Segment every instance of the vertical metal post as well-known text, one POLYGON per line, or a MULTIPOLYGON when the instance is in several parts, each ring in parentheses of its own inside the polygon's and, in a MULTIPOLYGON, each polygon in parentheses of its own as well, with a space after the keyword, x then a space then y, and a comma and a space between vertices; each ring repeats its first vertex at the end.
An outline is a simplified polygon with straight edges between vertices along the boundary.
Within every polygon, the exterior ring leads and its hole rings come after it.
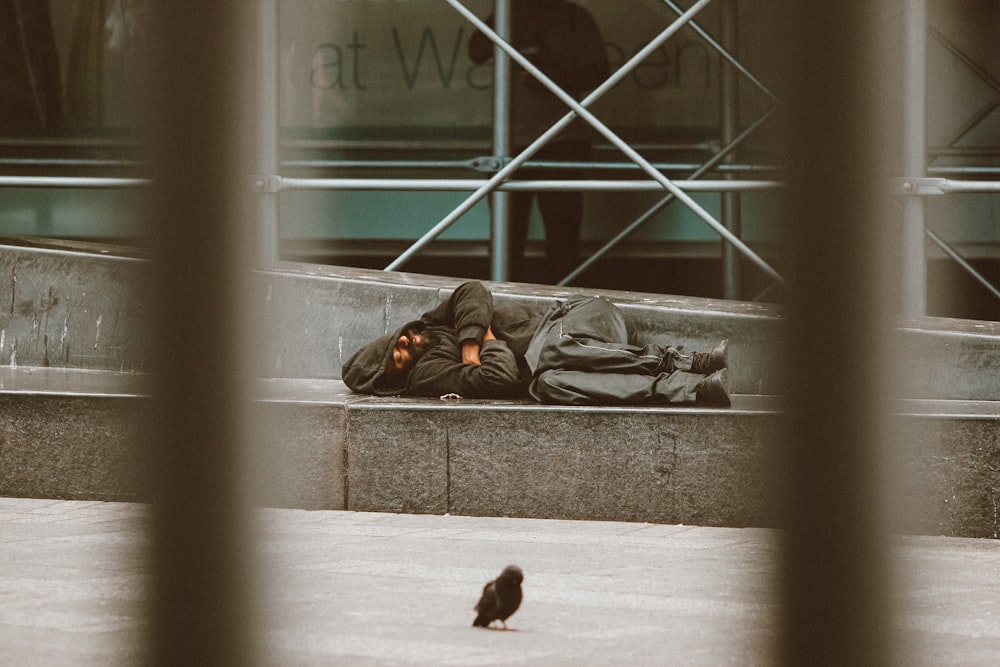
MULTIPOLYGON (((720 57, 721 144, 728 147, 740 133, 739 72, 728 62, 720 57)), ((741 291, 741 254, 730 244, 723 239, 722 246, 723 297, 732 300, 739 299, 741 291)), ((720 5, 721 45, 727 52, 734 53, 738 52, 738 8, 736 0, 723 0, 720 5)), ((741 197, 739 192, 726 192, 721 194, 721 221, 730 232, 739 237, 742 233, 741 212, 741 197)), ((726 162, 733 163, 736 159, 736 152, 732 151, 726 158, 726 162)), ((732 174, 726 174, 726 180, 732 179, 732 174)))
MULTIPOLYGON (((279 89, 280 54, 279 11, 277 0, 260 0, 256 3, 259 14, 257 48, 259 80, 257 88, 259 119, 257 174, 262 175, 279 175, 280 136, 279 89)), ((258 226, 259 240, 259 257, 262 265, 273 265, 280 257, 280 229, 279 196, 277 192, 266 191, 261 193, 260 214, 258 226)))
MULTIPOLYGON (((906 177, 925 177, 926 163, 926 37, 927 32, 926 15, 926 0, 907 0, 904 4, 905 22, 905 37, 904 114, 903 125, 905 129, 903 167, 906 177)), ((926 314, 927 300, 927 272, 925 226, 925 201, 923 197, 915 194, 903 198, 903 265, 902 310, 905 315, 921 316, 926 314)))
POLYGON ((784 457, 788 495, 783 502, 789 517, 779 581, 783 596, 783 631, 779 651, 782 665, 883 665, 891 663, 888 553, 884 506, 879 492, 885 487, 881 462, 888 399, 885 343, 888 305, 880 258, 882 185, 889 179, 883 161, 885 114, 875 91, 885 91, 876 45, 891 41, 880 33, 879 0, 844 0, 831 12, 829 4, 785 0, 775 9, 784 29, 773 31, 775 48, 789 49, 779 57, 790 112, 786 118, 787 186, 783 220, 783 258, 787 259, 789 336, 783 351, 788 412, 784 457))
POLYGON ((149 460, 149 487, 152 498, 149 557, 150 582, 147 663, 154 665, 254 665, 256 633, 249 574, 249 503, 245 502, 243 425, 249 372, 244 365, 249 339, 244 294, 257 243, 247 166, 254 158, 254 126, 257 14, 242 3, 205 3, 200 0, 159 0, 150 3, 150 78, 148 95, 151 201, 149 206, 152 296, 149 339, 151 391, 150 419, 143 444, 149 460))
MULTIPOLYGON (((509 57, 500 47, 494 45, 493 151, 494 156, 509 156, 511 151, 510 130, 510 78, 511 66, 509 57)), ((511 261, 508 241, 509 193, 497 190, 491 194, 491 278, 495 281, 504 281, 508 279, 511 261)), ((499 36, 506 41, 510 41, 510 0, 495 0, 494 10, 495 28, 499 36)))

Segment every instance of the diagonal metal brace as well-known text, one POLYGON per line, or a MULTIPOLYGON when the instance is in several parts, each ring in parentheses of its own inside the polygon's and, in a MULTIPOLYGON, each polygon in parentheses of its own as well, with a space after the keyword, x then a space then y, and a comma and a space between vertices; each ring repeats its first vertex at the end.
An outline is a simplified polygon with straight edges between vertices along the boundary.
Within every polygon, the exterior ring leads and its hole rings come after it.
MULTIPOLYGON (((642 59, 648 51, 664 41, 677 29, 691 20, 710 0, 699 0, 682 16, 607 80, 579 102, 567 93, 507 42, 457 0, 445 0, 450 4, 528 73, 571 109, 568 113, 522 153, 504 170, 499 171, 495 177, 507 176, 504 172, 518 166, 555 132, 564 127, 577 116, 583 119, 685 206, 752 262, 778 282, 784 284, 784 278, 727 228, 720 223, 697 202, 678 187, 594 115, 587 108, 623 77, 632 63, 642 59)), ((405 254, 387 268, 391 270, 404 259, 405 254)))

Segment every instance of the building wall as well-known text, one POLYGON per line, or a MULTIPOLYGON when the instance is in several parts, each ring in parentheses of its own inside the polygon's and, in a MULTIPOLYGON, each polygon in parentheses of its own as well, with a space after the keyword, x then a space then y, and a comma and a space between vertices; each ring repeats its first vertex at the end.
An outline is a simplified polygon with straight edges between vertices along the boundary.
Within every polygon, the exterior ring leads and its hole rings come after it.
MULTIPOLYGON (((280 115, 287 160, 467 159, 489 153, 492 71, 469 62, 464 49, 473 28, 446 3, 423 0, 280 0, 280 115)), ((89 144, 64 150, 6 145, 11 157, 116 158, 124 155, 112 147, 134 134, 145 17, 142 1, 100 4, 78 0, 52 0, 52 24, 66 95, 66 128, 31 134, 32 138, 98 140, 98 149, 89 144)), ((698 164, 718 140, 720 60, 697 34, 686 27, 595 107, 598 115, 652 159, 698 164), (688 147, 684 150, 659 150, 665 144, 688 147)), ((1000 54, 993 46, 1000 5, 989 0, 930 1, 928 132, 929 147, 979 151, 1000 146, 1000 107, 989 110, 999 100, 1000 54), (962 132, 969 120, 979 114, 983 120, 962 132)), ((444 217, 466 195, 459 193, 286 192, 281 195, 281 234, 293 242, 381 244, 387 251, 404 247, 444 217)), ((136 192, 3 189, 0 193, 0 234, 127 240, 142 239, 142 223, 134 213, 136 192)), ((1000 196, 957 195, 928 199, 928 225, 971 257, 995 259, 1000 253, 1000 196)), ((661 0, 604 1, 580 0, 598 19, 612 65, 620 64, 674 17, 661 0)), ((632 248, 668 256, 718 257, 715 232, 676 203, 657 215, 635 235, 632 248)), ((625 227, 661 197, 656 193, 588 193, 583 238, 595 247, 625 227)), ((765 0, 739 0, 740 61, 767 85, 775 52, 768 33, 775 9, 765 0)), ((752 244, 766 245, 773 238, 774 196, 754 193, 743 198, 743 236, 752 244)), ((481 255, 489 238, 489 208, 481 203, 441 237, 444 242, 472 243, 481 255)), ((481 175, 467 170, 432 171, 296 169, 285 167, 287 173, 316 176, 469 177, 481 175)), ((768 98, 744 80, 740 89, 742 124, 749 125, 769 108, 768 98)), ((935 155, 931 166, 997 167, 998 155, 977 153, 935 155)), ((772 138, 765 131, 739 159, 773 165, 772 138)), ((718 3, 711 4, 697 19, 710 33, 719 34, 718 3)), ((50 166, 45 173, 89 176, 102 168, 50 166)), ((719 215, 719 196, 706 193, 695 198, 713 214, 719 215)), ((467 5, 482 17, 490 11, 491 0, 468 0, 467 5)), ((599 153, 600 159, 621 160, 620 153, 610 148, 599 153)), ((530 237, 539 240, 543 233, 536 213, 530 237)), ((4 172, 35 173, 31 168, 6 164, 4 172)), ((887 197, 887 216, 895 204, 887 197)))

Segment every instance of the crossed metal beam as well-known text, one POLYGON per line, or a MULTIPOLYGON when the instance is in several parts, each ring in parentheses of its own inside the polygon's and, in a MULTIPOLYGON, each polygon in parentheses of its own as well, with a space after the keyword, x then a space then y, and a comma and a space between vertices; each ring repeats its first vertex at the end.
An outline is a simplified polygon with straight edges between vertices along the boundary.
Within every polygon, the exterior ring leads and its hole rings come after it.
MULTIPOLYGON (((738 61, 735 57, 696 22, 692 19, 688 25, 740 73, 775 103, 776 107, 769 111, 751 126, 742 132, 689 176, 687 182, 696 180, 706 173, 718 167, 720 163, 771 118, 779 107, 783 106, 778 98, 756 77, 738 61)), ((559 282, 559 286, 568 284, 620 243, 629 237, 659 212, 675 200, 673 194, 668 194, 636 219, 559 282)), ((683 16, 683 9, 671 0, 663 0, 678 16, 683 16)))
MULTIPOLYGON (((730 191, 747 187, 748 182, 701 182, 697 186, 691 182, 718 166, 727 155, 774 114, 781 101, 761 82, 692 19, 712 0, 700 0, 686 11, 671 0, 662 0, 679 17, 581 102, 577 102, 462 4, 461 0, 446 0, 454 8, 569 107, 569 112, 520 154, 511 160, 484 183, 436 185, 434 189, 466 190, 479 186, 469 198, 385 269, 396 269, 438 236, 487 195, 497 190, 559 189, 581 189, 586 182, 571 185, 560 181, 504 182, 514 171, 522 166, 543 146, 579 115, 655 181, 639 188, 635 182, 626 188, 623 183, 598 184, 605 190, 631 190, 666 189, 669 193, 559 283, 568 283, 672 201, 680 200, 733 246, 780 283, 785 281, 737 237, 717 221, 686 193, 698 191, 730 191), (587 108, 626 76, 641 62, 685 25, 689 26, 738 71, 777 105, 769 112, 685 179, 677 182, 671 180, 592 115, 587 108)), ((355 179, 289 179, 275 175, 258 179, 254 187, 259 191, 276 192, 288 189, 414 189, 394 180, 355 179)), ((0 177, 0 187, 54 187, 111 188, 145 186, 149 182, 144 179, 69 177, 0 177)), ((898 194, 917 196, 958 192, 997 192, 1000 184, 993 182, 967 182, 936 178, 910 177, 895 180, 898 194)), ((937 30, 929 28, 931 34, 999 93, 1000 85, 937 30)), ((994 101, 967 123, 949 144, 953 144, 1000 104, 994 101)), ((930 229, 926 228, 927 235, 951 257, 978 278, 977 274, 930 229)), ((754 189, 769 188, 774 184, 751 182, 754 189)), ((1000 292, 980 278, 989 290, 1000 297, 1000 292)), ((433 182, 420 183, 430 188, 433 182)))
MULTIPOLYGON (((782 106, 781 101, 756 77, 747 69, 724 47, 693 20, 688 25, 739 72, 756 86, 763 93, 779 106, 782 106)), ((663 0, 679 17, 683 14, 683 9, 676 4, 673 0, 663 0)))
MULTIPOLYGON (((594 253, 578 267, 560 281, 559 285, 565 285, 569 283, 652 218, 659 212, 675 200, 673 194, 668 194, 656 203, 594 253)), ((760 127, 770 120, 777 110, 771 110, 750 127, 745 130, 729 144, 702 165, 682 183, 686 186, 698 179, 704 174, 718 167, 720 163, 760 127)))
POLYGON ((689 195, 659 171, 647 160, 596 117, 587 108, 628 75, 633 69, 709 4, 713 0, 698 0, 676 20, 580 102, 574 99, 458 0, 445 0, 514 61, 568 106, 569 111, 468 198, 388 266, 385 270, 395 270, 437 237, 499 185, 577 117, 582 118, 672 195, 751 261, 777 281, 784 283, 782 276, 752 250, 738 237, 720 223, 689 195))

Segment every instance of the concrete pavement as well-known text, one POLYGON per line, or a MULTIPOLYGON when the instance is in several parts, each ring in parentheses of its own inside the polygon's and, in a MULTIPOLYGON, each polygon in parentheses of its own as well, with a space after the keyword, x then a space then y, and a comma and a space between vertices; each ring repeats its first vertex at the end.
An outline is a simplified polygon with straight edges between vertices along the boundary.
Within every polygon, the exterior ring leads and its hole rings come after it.
MULTIPOLYGON (((772 580, 781 537, 778 531, 645 524, 263 509, 258 512, 262 665, 739 665, 770 664, 778 623, 772 580), (515 633, 472 629, 472 608, 483 585, 510 562, 525 569, 524 604, 509 622, 515 633)), ((0 498, 0 665, 135 665, 142 653, 146 506, 134 504, 0 498)), ((1000 541, 957 538, 903 537, 895 539, 899 583, 895 594, 901 665, 991 665, 1000 662, 1000 541)))

